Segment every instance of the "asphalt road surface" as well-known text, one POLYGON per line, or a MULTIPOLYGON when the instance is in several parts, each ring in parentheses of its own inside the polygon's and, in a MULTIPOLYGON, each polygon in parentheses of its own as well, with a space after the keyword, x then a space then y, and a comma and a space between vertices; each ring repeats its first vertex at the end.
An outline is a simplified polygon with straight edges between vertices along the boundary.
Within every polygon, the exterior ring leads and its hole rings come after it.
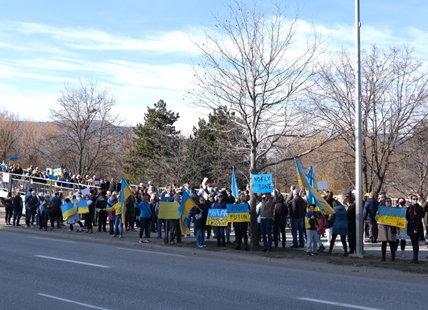
POLYGON ((226 258, 217 253, 201 252, 197 249, 180 252, 168 252, 168 248, 154 250, 143 245, 131 246, 122 246, 69 240, 59 238, 0 231, 0 309, 139 309, 349 309, 428 309, 428 280, 412 282, 412 274, 393 279, 356 275, 351 272, 338 274, 328 268, 326 272, 312 267, 310 262, 305 262, 299 269, 265 259, 254 261, 226 258))

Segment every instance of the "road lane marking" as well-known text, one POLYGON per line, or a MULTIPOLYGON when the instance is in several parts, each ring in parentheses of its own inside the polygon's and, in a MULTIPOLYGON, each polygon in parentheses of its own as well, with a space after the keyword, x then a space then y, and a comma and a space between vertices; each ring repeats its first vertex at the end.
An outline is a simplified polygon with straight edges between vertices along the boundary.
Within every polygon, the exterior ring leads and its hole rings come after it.
POLYGON ((82 306, 95 309, 104 310, 108 310, 108 309, 95 306, 74 301, 58 297, 41 293, 37 293, 38 295, 54 299, 66 302, 71 303, 82 306))
POLYGON ((57 239, 51 238, 36 237, 28 236, 28 238, 37 239, 44 240, 55 241, 59 242, 72 243, 77 243, 74 241, 70 241, 57 239))
POLYGON ((171 256, 180 257, 184 257, 186 256, 182 255, 166 253, 151 251, 142 250, 132 249, 117 247, 117 249, 132 251, 141 252, 152 254, 166 255, 171 256))
POLYGON ((102 268, 111 268, 108 266, 102 265, 89 263, 76 261, 72 260, 65 259, 52 257, 40 255, 35 255, 35 257, 37 257, 49 259, 54 260, 67 262, 84 265, 97 267, 102 268))
POLYGON ((339 303, 341 302, 335 302, 323 300, 308 298, 303 298, 305 297, 297 299, 307 301, 313 302, 326 304, 344 307, 357 309, 366 310, 380 310, 382 309, 367 307, 349 304, 339 303))

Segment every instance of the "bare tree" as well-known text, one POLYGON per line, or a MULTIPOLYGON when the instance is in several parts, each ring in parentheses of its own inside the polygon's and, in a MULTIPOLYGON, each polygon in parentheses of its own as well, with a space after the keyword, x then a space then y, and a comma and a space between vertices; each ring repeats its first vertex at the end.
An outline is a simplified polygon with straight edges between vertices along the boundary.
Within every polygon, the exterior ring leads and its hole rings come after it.
MULTIPOLYGON (((195 89, 189 93, 196 105, 212 109, 224 105, 240 119, 238 123, 248 134, 246 144, 235 146, 247 150, 249 165, 249 173, 256 174, 271 166, 307 154, 327 141, 329 136, 323 137, 316 144, 304 149, 305 139, 318 135, 323 129, 308 120, 303 119, 305 114, 297 112, 304 92, 308 86, 313 73, 313 65, 321 42, 315 32, 305 43, 303 50, 298 50, 295 36, 298 28, 297 15, 290 23, 285 20, 285 8, 278 4, 274 6, 273 16, 264 15, 260 8, 262 1, 254 1, 252 7, 248 7, 245 1, 232 1, 227 3, 230 15, 224 19, 215 15, 216 26, 222 33, 221 37, 205 31, 206 42, 196 43, 201 53, 201 63, 194 67, 195 89), (269 156, 271 152, 277 147, 282 139, 302 146, 294 153, 282 158, 269 156)), ((251 210, 252 236, 257 236, 255 200, 251 199, 251 210)), ((257 238, 252 238, 252 250, 258 250, 259 246, 257 238)))
MULTIPOLYGON (((378 191, 382 188, 389 166, 404 157, 392 157, 398 145, 403 144, 416 133, 418 123, 425 120, 428 116, 425 111, 428 95, 428 85, 427 72, 420 61, 414 60, 411 50, 394 48, 386 49, 380 49, 374 45, 370 50, 363 50, 362 57, 361 75, 362 79, 362 127, 363 139, 362 143, 363 161, 363 187, 365 191, 378 191)), ((325 62, 320 64, 315 86, 310 94, 310 99, 314 105, 312 111, 335 129, 343 140, 347 142, 348 146, 343 151, 354 158, 355 152, 355 144, 354 115, 355 107, 354 92, 355 80, 353 62, 353 57, 349 51, 343 50, 337 55, 325 62)))
POLYGON ((114 164, 112 155, 123 151, 117 144, 116 139, 120 134, 120 120, 113 114, 112 110, 115 104, 115 100, 106 89, 102 90, 97 90, 97 83, 89 79, 81 79, 78 86, 66 84, 65 88, 57 100, 58 108, 50 110, 51 117, 56 127, 56 135, 51 138, 51 159, 57 164, 79 174, 95 173, 114 164))
POLYGON ((7 156, 13 156, 18 155, 19 147, 17 147, 17 143, 22 134, 21 127, 22 124, 17 115, 15 115, 3 109, 0 113, 0 152, 1 160, 7 160, 7 156))

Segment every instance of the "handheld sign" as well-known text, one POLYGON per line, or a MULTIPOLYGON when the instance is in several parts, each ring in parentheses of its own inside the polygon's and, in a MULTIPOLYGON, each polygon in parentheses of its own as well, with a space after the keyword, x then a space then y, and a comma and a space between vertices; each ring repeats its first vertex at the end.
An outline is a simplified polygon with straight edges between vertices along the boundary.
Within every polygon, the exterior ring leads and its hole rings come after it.
POLYGON ((255 174, 250 176, 252 179, 253 193, 257 194, 258 193, 270 193, 274 191, 272 184, 273 183, 272 174, 255 174))
POLYGON ((178 202, 166 202, 163 201, 159 202, 159 209, 158 218, 161 219, 178 219, 178 216, 179 206, 178 202))
POLYGON ((380 224, 388 225, 401 228, 406 228, 406 208, 401 208, 385 206, 379 206, 378 209, 378 216, 377 223, 380 224))
POLYGON ((211 226, 227 226, 228 220, 227 214, 227 210, 225 209, 209 209, 207 218, 206 225, 211 226))
POLYGON ((250 214, 248 213, 249 209, 248 205, 246 204, 226 204, 227 208, 228 222, 250 222, 250 214))

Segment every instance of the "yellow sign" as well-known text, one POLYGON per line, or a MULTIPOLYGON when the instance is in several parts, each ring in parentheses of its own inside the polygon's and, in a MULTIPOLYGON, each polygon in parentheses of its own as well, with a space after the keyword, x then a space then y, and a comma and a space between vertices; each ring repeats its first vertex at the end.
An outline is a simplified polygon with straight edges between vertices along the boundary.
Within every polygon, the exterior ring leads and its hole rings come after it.
POLYGON ((212 217, 207 217, 206 225, 211 226, 227 226, 228 222, 228 218, 212 217))
POLYGON ((402 228, 406 228, 406 219, 393 216, 378 216, 378 218, 377 223, 380 224, 392 226, 402 228))
POLYGON ((158 218, 161 219, 178 219, 179 204, 176 202, 161 202, 163 201, 159 202, 159 209, 158 218))
POLYGON ((247 213, 228 213, 228 222, 250 222, 250 215, 247 211, 247 213))

